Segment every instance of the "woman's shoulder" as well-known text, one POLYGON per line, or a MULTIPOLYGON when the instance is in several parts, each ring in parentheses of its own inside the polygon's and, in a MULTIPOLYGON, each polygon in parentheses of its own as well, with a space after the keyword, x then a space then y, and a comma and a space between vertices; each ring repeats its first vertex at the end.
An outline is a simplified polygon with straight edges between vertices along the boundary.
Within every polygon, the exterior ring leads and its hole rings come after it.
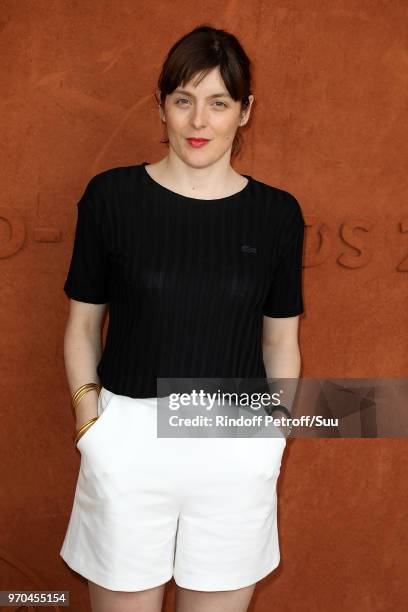
POLYGON ((139 174, 143 164, 136 164, 138 165, 119 166, 111 167, 92 175, 89 180, 89 184, 96 189, 101 188, 105 188, 110 186, 114 187, 125 183, 139 174))
POLYGON ((298 199, 292 192, 284 188, 255 179, 253 179, 259 199, 264 202, 268 212, 279 217, 285 216, 290 221, 304 223, 302 209, 298 199))
POLYGON ((94 219, 107 223, 111 222, 116 211, 134 201, 133 195, 134 177, 138 175, 139 166, 116 166, 91 174, 86 182, 81 196, 77 204, 79 210, 85 214, 91 213, 94 219))
POLYGON ((92 207, 95 213, 104 214, 108 211, 112 211, 132 206, 134 207, 135 193, 136 183, 140 180, 142 165, 137 165, 121 166, 111 167, 91 175, 85 188, 84 196, 86 201, 92 201, 92 207))

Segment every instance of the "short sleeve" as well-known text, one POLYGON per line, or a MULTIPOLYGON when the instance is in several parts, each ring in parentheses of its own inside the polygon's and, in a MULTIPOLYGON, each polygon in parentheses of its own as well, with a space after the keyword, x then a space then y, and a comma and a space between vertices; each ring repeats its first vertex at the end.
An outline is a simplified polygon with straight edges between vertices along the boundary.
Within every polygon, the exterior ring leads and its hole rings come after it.
POLYGON ((95 176, 89 182, 81 198, 77 204, 77 220, 70 264, 63 290, 68 297, 78 301, 96 304, 109 303, 108 260, 108 255, 102 231, 102 220, 103 202, 96 186, 97 181, 95 176))
POLYGON ((291 194, 287 193, 288 198, 287 202, 290 210, 286 224, 277 263, 269 290, 263 305, 263 315, 279 318, 296 316, 304 312, 302 289, 302 267, 305 224, 299 203, 291 194))

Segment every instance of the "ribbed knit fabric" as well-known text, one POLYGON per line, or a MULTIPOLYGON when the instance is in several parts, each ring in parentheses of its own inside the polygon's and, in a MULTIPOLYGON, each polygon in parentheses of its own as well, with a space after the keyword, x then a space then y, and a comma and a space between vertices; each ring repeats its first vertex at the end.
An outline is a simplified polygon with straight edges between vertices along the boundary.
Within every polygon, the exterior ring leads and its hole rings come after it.
POLYGON ((72 256, 64 290, 71 299, 94 304, 109 303, 109 324, 105 347, 97 370, 102 386, 115 393, 132 397, 157 397, 157 377, 172 378, 229 377, 262 378, 266 376, 262 355, 262 334, 263 316, 288 317, 303 313, 301 272, 304 231, 304 221, 298 200, 288 192, 261 182, 247 175, 248 183, 240 192, 223 198, 207 200, 180 195, 159 184, 148 173, 143 164, 108 169, 92 177, 77 205, 78 214, 72 256))

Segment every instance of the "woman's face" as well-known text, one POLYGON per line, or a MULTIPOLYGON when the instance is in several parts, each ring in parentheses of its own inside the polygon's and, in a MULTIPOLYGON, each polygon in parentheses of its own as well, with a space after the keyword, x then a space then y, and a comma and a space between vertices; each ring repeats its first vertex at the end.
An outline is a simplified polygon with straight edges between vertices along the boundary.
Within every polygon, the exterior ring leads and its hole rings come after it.
POLYGON ((164 111, 160 109, 161 119, 166 122, 169 145, 181 159, 191 166, 198 167, 204 167, 213 163, 222 157, 232 146, 237 129, 248 121, 253 99, 253 95, 249 96, 249 104, 247 110, 242 114, 240 101, 236 101, 231 98, 220 75, 219 68, 216 67, 204 77, 196 87, 191 81, 184 86, 179 87, 165 98, 164 111), (188 138, 201 138, 210 140, 203 147, 194 147, 188 142, 188 138))

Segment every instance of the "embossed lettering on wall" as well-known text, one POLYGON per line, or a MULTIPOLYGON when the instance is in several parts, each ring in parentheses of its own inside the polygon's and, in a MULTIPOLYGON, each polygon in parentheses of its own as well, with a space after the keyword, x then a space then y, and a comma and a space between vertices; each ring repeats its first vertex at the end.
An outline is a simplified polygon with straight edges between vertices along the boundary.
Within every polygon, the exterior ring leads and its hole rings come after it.
POLYGON ((304 215, 306 230, 304 260, 304 268, 315 267, 323 263, 330 257, 334 257, 337 264, 344 268, 351 269, 358 269, 370 265, 375 265, 375 259, 383 256, 388 250, 387 232, 391 233, 398 238, 390 262, 390 269, 400 272, 408 272, 408 218, 404 218, 400 221, 386 222, 367 217, 353 216, 346 217, 341 221, 327 223, 321 216, 304 215))

